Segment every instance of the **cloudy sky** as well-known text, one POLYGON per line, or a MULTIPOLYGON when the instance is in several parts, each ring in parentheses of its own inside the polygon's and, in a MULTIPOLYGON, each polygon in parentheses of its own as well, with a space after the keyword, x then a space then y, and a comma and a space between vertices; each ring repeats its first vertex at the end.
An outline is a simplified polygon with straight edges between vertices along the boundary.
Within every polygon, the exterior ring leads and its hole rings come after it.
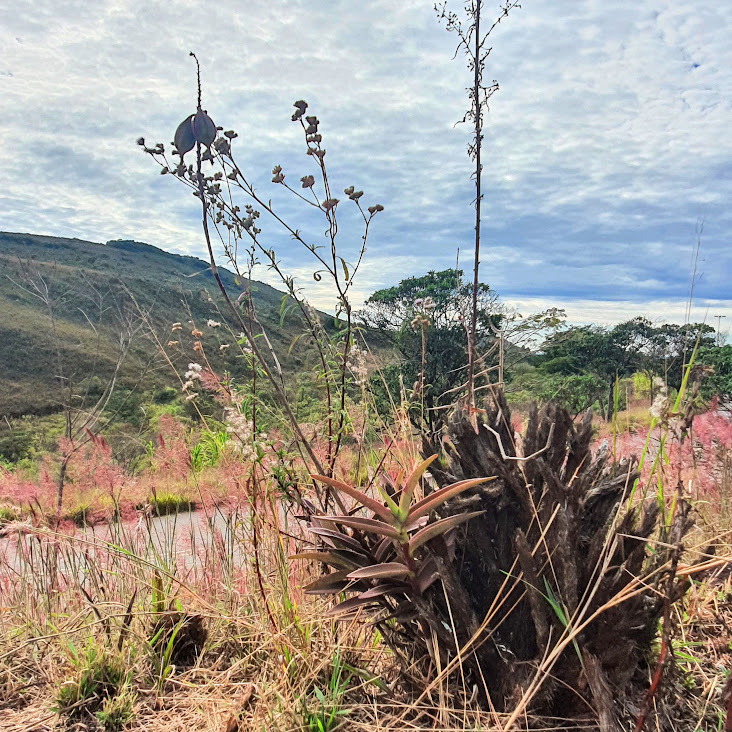
MULTIPOLYGON (((20 0, 0 6, 0 145, 0 230, 49 234, 99 241, 122 238, 145 241, 170 251, 201 256, 204 252, 196 199, 170 176, 163 176, 134 143, 138 136, 168 144, 178 123, 195 109, 195 68, 187 53, 195 49, 203 66, 204 104, 218 125, 236 129, 239 164, 263 194, 272 198, 286 217, 315 240, 323 233, 297 202, 270 183, 272 165, 281 164, 290 182, 314 171, 297 125, 290 121, 293 100, 305 99, 320 119, 331 179, 337 192, 352 184, 366 192, 364 202, 386 206, 373 223, 366 259, 355 285, 356 300, 405 277, 454 266, 458 249, 466 270, 472 257, 471 164, 465 152, 469 129, 455 124, 464 114, 469 76, 462 57, 452 59, 456 39, 437 22, 431 0, 318 0, 176 1, 100 0, 20 0)), ((699 227, 703 221, 693 317, 732 325, 732 201, 731 3, 714 0, 527 0, 494 32, 487 74, 502 86, 492 101, 485 138, 485 208, 481 279, 524 311, 563 306, 575 322, 614 322, 638 314, 683 321, 699 227)), ((263 218, 263 236, 320 307, 333 308, 329 291, 313 282, 311 256, 263 218)), ((353 257, 360 233, 346 209, 341 228, 343 256, 353 257)), ((485 11, 494 17, 499 2, 488 2, 485 11)))

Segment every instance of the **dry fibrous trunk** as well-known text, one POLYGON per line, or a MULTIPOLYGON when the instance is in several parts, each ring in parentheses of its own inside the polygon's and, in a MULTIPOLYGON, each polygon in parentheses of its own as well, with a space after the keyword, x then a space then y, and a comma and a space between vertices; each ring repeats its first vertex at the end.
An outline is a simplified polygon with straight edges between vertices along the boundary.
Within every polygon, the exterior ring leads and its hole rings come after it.
MULTIPOLYGON (((532 692, 531 709, 564 717, 599 713, 604 729, 611 729, 612 702, 616 704, 645 663, 664 612, 664 597, 681 598, 689 581, 673 579, 671 588, 665 592, 665 567, 691 525, 688 504, 681 499, 665 536, 677 539, 677 547, 660 544, 650 553, 648 540, 657 529, 660 510, 656 498, 627 505, 637 474, 634 462, 613 463, 607 450, 591 453, 592 424, 589 412, 577 426, 566 411, 553 405, 531 411, 523 438, 517 438, 511 426, 510 411, 499 388, 488 397, 477 434, 466 411, 456 411, 442 440, 447 455, 442 468, 429 467, 437 487, 478 476, 492 476, 496 479, 468 491, 439 510, 442 517, 480 509, 485 512, 457 531, 452 547, 436 559, 441 580, 422 599, 420 611, 435 629, 446 658, 457 654, 453 635, 435 628, 443 620, 453 627, 459 645, 472 642, 463 666, 479 689, 486 689, 493 708, 510 711, 535 680, 538 668, 545 670, 541 685, 532 692)), ((429 454, 433 447, 425 442, 424 452, 429 454)))

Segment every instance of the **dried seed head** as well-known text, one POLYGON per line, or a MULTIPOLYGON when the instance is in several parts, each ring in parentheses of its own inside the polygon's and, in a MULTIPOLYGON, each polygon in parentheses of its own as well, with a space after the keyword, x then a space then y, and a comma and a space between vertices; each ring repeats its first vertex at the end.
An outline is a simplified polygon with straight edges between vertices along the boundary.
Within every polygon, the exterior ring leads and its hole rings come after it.
POLYGON ((194 137, 196 141, 205 146, 210 147, 216 138, 216 126, 213 121, 207 113, 199 107, 193 118, 191 125, 194 137))
POLYGON ((302 187, 303 189, 312 188, 315 182, 314 176, 310 175, 306 175, 301 178, 302 187))
POLYGON ((192 122, 193 115, 191 115, 182 121, 176 130, 173 143, 179 155, 183 158, 186 153, 192 150, 195 145, 196 139, 193 133, 192 122))

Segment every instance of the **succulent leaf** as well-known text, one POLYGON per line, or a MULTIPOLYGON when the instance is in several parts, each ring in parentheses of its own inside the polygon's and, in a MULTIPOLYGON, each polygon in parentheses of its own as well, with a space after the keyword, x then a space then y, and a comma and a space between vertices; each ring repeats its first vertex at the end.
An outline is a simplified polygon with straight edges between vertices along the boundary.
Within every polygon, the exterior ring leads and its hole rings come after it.
POLYGON ((300 559, 306 559, 324 563, 337 569, 352 571, 363 566, 363 561, 356 561, 360 558, 365 560, 366 558, 353 552, 335 551, 331 551, 321 552, 314 551, 298 553, 289 557, 290 560, 300 559))
POLYGON ((394 540, 400 540, 400 535, 398 531, 391 526, 382 521, 371 519, 358 517, 336 516, 320 516, 319 520, 353 528, 360 531, 364 531, 387 537, 394 540))
POLYGON ((400 498, 400 508, 404 515, 406 515, 412 500, 416 486, 429 465, 437 458, 437 454, 431 456, 417 465, 407 479, 400 498))
POLYGON ((380 503, 357 489, 341 481, 325 476, 314 474, 310 477, 350 496, 377 515, 392 525, 395 521, 391 511, 380 503))
POLYGON ((314 534, 321 537, 323 541, 335 549, 338 548, 349 549, 362 554, 366 556, 364 547, 354 538, 341 532, 330 529, 319 527, 312 527, 308 530, 314 534))
POLYGON ((477 511, 463 514, 459 514, 445 518, 427 526, 415 534, 409 542, 409 549, 410 557, 421 546, 428 541, 473 518, 484 513, 484 511, 477 511))
POLYGON ((347 589, 355 589, 356 585, 353 581, 348 579, 348 570, 341 570, 326 575, 319 578, 305 587, 304 590, 306 594, 332 594, 347 589))
MULTIPOLYGON (((361 595, 360 595, 344 601, 331 608, 326 612, 324 617, 328 618, 341 616, 345 613, 350 613, 363 608, 378 606, 378 604, 372 599, 363 599, 361 595)), ((344 620, 347 618, 340 618, 344 620)))
POLYGON ((349 573, 348 578, 353 580, 364 579, 397 579, 406 577, 412 575, 411 570, 405 565, 399 562, 390 562, 388 563, 383 563, 361 568, 349 573))
POLYGON ((444 487, 430 494, 413 505, 409 513, 410 520, 427 515, 433 510, 448 500, 456 496, 470 488, 495 479, 495 477, 488 477, 464 480, 444 487))

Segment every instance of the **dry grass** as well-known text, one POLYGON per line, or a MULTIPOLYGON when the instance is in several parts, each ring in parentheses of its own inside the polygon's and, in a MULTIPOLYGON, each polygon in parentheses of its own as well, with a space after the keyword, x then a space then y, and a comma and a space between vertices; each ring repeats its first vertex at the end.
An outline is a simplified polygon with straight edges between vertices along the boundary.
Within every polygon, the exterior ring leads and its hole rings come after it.
MULTIPOLYGON (((339 624, 325 617, 326 602, 301 591, 321 570, 287 558, 313 546, 269 474, 254 481, 220 510, 207 503, 194 521, 185 515, 156 518, 144 510, 128 521, 79 530, 70 526, 57 529, 10 522, 0 543, 0 722, 1 730, 107 729, 97 721, 101 697, 57 711, 64 686, 81 678, 88 649, 107 649, 126 669, 128 678, 116 692, 131 695, 133 716, 121 730, 198 730, 290 732, 326 732, 336 730, 504 730, 511 723, 514 729, 598 729, 597 710, 587 707, 586 716, 570 720, 535 718, 527 697, 503 715, 481 705, 479 689, 465 684, 462 665, 456 657, 443 667, 405 664, 372 626, 359 620, 339 624), (205 629, 205 634, 187 631, 192 626, 205 629)), ((647 730, 724 730, 722 691, 732 659, 729 640, 732 627, 732 583, 728 566, 732 553, 724 536, 715 536, 724 518, 707 501, 704 524, 686 539, 690 550, 716 543, 716 557, 707 559, 706 573, 690 566, 695 554, 688 553, 676 573, 700 579, 673 612, 675 662, 667 665, 659 691, 653 697, 647 730)), ((645 701, 657 662, 651 657, 626 700, 624 726, 630 730, 645 701)), ((536 677, 538 685, 552 674, 551 661, 563 647, 571 654, 577 627, 554 642, 536 677)), ((396 463, 407 467, 416 456, 413 443, 396 449, 393 442, 383 446, 396 463)), ((347 462, 355 476, 358 461, 347 462)), ((225 467, 236 478, 235 465, 225 467)))

